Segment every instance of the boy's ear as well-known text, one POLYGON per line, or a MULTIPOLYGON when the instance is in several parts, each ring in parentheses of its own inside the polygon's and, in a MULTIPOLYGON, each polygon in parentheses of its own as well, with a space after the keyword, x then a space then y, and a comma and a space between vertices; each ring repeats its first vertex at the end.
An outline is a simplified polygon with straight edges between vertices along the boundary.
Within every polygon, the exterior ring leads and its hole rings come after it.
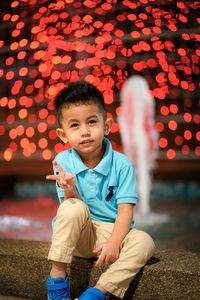
POLYGON ((68 140, 64 131, 62 128, 57 128, 56 131, 57 136, 66 144, 68 141, 68 140))
POLYGON ((105 135, 108 135, 109 134, 113 123, 113 119, 112 118, 108 118, 108 120, 107 118, 104 124, 104 131, 105 135))

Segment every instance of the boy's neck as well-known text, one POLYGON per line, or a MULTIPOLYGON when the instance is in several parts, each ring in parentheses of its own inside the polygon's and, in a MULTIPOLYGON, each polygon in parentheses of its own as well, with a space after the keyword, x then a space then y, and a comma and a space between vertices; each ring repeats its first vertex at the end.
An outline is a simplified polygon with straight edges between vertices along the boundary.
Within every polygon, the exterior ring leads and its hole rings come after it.
POLYGON ((102 159, 104 155, 105 151, 105 146, 103 143, 101 150, 101 151, 98 156, 95 152, 92 156, 92 154, 88 154, 88 156, 81 157, 81 158, 83 162, 88 168, 92 169, 96 167, 102 159))

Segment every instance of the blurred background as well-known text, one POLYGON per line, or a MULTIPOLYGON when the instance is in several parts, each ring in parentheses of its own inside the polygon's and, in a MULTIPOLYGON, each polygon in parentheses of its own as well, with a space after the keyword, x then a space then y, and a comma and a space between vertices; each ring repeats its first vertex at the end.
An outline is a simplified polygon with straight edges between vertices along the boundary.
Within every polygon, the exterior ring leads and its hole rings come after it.
POLYGON ((45 176, 52 173, 52 160, 57 153, 69 147, 56 138, 57 123, 53 103, 54 96, 70 82, 83 79, 96 85, 103 93, 108 113, 114 120, 110 138, 114 149, 123 152, 123 148, 118 121, 121 110, 119 93, 125 80, 133 75, 141 75, 148 83, 155 102, 155 125, 159 136, 158 143, 159 149, 155 166, 152 172, 151 208, 152 216, 148 222, 138 221, 138 226, 146 230, 152 235, 160 249, 200 251, 200 183, 199 179, 200 165, 200 134, 199 125, 200 121, 199 64, 200 19, 199 15, 200 1, 152 0, 128 1, 109 0, 105 1, 41 0, 21 0, 17 1, 1 1, 0 26, 0 188, 0 238, 10 238, 44 240, 51 240, 51 219, 55 215, 58 204, 54 183, 46 182, 45 176), (152 218, 159 215, 165 218, 152 218))

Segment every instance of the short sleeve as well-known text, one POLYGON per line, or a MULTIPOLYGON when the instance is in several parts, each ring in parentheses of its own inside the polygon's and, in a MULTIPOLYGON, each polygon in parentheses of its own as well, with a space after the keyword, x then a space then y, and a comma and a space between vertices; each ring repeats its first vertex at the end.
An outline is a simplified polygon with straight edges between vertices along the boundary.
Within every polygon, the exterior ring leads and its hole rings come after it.
POLYGON ((122 168, 119 174, 118 185, 116 193, 116 198, 117 204, 127 203, 136 204, 137 202, 137 198, 138 198, 137 194, 136 179, 136 175, 135 170, 131 163, 127 163, 127 165, 122 168))

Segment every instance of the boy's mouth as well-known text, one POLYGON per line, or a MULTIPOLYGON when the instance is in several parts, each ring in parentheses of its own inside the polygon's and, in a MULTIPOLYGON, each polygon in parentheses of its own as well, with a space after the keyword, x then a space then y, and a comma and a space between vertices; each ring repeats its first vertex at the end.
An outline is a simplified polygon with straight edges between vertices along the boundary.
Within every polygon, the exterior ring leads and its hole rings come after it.
POLYGON ((86 145, 92 142, 92 140, 85 140, 83 141, 79 144, 86 145))

